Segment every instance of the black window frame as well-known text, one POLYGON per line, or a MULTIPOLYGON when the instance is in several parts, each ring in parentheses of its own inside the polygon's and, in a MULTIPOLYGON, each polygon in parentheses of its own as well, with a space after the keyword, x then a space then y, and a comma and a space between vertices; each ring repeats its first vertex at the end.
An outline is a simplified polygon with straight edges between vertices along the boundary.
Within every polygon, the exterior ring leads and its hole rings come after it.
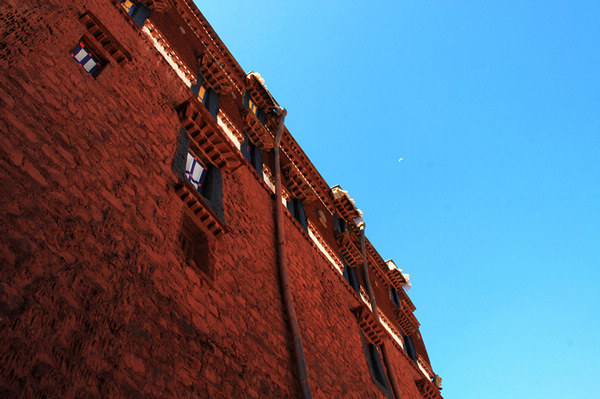
POLYGON ((105 69, 109 62, 103 54, 98 49, 94 44, 90 44, 91 40, 84 35, 79 40, 76 46, 71 50, 70 54, 74 61, 78 63, 85 73, 94 78, 94 79, 98 77, 101 72, 105 69), (85 68, 84 63, 79 60, 77 60, 75 52, 79 47, 81 51, 85 51, 86 55, 83 59, 93 60, 97 64, 94 72, 88 71, 85 68))
POLYGON ((134 1, 129 1, 133 4, 133 9, 129 10, 123 5, 128 0, 119 0, 119 4, 125 11, 133 20, 140 29, 142 29, 144 25, 146 19, 151 15, 152 11, 142 3, 134 1))
POLYGON ((351 287, 360 295, 360 284, 355 267, 352 267, 347 264, 343 255, 340 255, 344 268, 343 275, 346 280, 351 287))
POLYGON ((361 330, 361 339, 363 346, 363 348, 373 383, 384 393, 388 399, 393 399, 393 398, 388 377, 381 358, 380 348, 371 343, 367 342, 363 332, 361 330))
POLYGON ((308 231, 308 222, 305 209, 302 200, 296 197, 291 197, 287 202, 287 208, 294 217, 300 224, 305 231, 308 231))
POLYGON ((347 225, 346 221, 335 213, 334 214, 334 227, 335 231, 339 234, 342 234, 348 231, 347 229, 347 225))
MULTIPOLYGON (((200 195, 204 201, 220 219, 224 222, 223 191, 223 184, 221 171, 213 164, 203 161, 206 168, 206 175, 203 184, 196 190, 200 195)), ((191 140, 184 127, 180 128, 177 151, 173 163, 173 169, 181 181, 187 182, 186 171, 188 152, 191 152, 197 156, 201 153, 191 145, 191 140)))
POLYGON ((244 140, 241 146, 241 151, 244 156, 251 164, 262 179, 263 176, 263 167, 262 150, 250 140, 246 133, 244 133, 244 140))
POLYGON ((397 289, 393 286, 390 286, 390 297, 393 304, 397 306, 395 307, 401 307, 401 304, 397 289))
POLYGON ((251 112, 254 113, 257 118, 261 123, 261 124, 266 125, 266 114, 265 110, 257 105, 255 101, 251 99, 250 93, 246 90, 243 94, 242 99, 242 103, 245 109, 247 109, 251 112), (253 112, 251 108, 251 104, 249 103, 252 103, 256 109, 256 112, 253 112))
POLYGON ((220 102, 220 96, 213 88, 206 84, 202 74, 198 69, 196 83, 191 86, 190 88, 195 97, 200 101, 209 112, 216 121, 219 110, 220 102), (202 88, 205 88, 202 96, 200 99, 199 95, 202 88))
POLYGON ((418 358, 417 353, 414 347, 414 345, 410 336, 406 335, 403 336, 405 350, 408 355, 414 362, 418 364, 418 358))

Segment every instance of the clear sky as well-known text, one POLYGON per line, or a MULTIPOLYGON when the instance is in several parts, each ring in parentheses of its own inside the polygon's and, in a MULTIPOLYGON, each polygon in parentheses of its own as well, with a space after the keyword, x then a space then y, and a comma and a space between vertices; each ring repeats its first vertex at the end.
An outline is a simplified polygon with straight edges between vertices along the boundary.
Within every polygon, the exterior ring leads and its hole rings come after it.
POLYGON ((288 109, 287 126, 330 185, 341 184, 364 212, 368 236, 385 259, 391 258, 410 275, 413 286, 410 292, 434 369, 443 379, 445 399, 475 399, 600 398, 600 85, 600 1, 366 1, 258 1, 196 2, 243 68, 261 73, 277 101, 288 109))

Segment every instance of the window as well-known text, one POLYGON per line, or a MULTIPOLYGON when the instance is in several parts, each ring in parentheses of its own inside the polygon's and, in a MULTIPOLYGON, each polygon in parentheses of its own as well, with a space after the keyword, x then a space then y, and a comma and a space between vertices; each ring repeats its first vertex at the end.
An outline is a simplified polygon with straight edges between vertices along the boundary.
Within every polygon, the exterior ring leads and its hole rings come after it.
POLYGON ((395 287, 391 286, 390 287, 390 294, 392 302, 398 307, 402 306, 401 305, 397 290, 396 289, 395 287))
POLYGON ((196 189, 196 190, 201 191, 202 185, 206 177, 207 171, 206 167, 192 152, 188 150, 186 166, 185 175, 187 179, 196 189))
POLYGON ((334 213, 334 226, 335 230, 338 234, 345 233, 347 230, 347 225, 345 220, 337 215, 337 213, 334 213))
POLYGON ((405 335, 403 337, 405 345, 405 349, 410 358, 416 363, 418 360, 417 361, 417 356, 412 340, 409 336, 405 335))
POLYGON ((200 71, 197 71, 197 80, 196 84, 192 85, 191 88, 192 92, 197 98, 206 108, 216 121, 219 108, 220 97, 218 93, 211 88, 206 85, 200 71))
POLYGON ((389 399, 392 399, 389 383, 382 362, 378 346, 370 342, 366 342, 364 335, 361 330, 361 338, 365 352, 365 354, 369 368, 373 382, 389 399))
POLYGON ((262 156, 262 152, 260 148, 254 144, 250 140, 246 134, 244 134, 244 141, 241 147, 241 151, 245 158, 249 160, 252 165, 261 177, 263 176, 263 172, 262 165, 263 167, 262 156))
POLYGON ((186 212, 186 216, 182 219, 182 224, 179 236, 179 245, 185 257, 189 262, 193 262, 193 265, 213 278, 213 273, 212 266, 214 262, 211 262, 210 250, 209 245, 209 241, 206 235, 192 220, 186 212))
POLYGON ((97 54, 97 52, 92 50, 82 39, 77 46, 71 51, 71 55, 73 59, 81 65, 85 71, 95 77, 100 73, 106 62, 102 60, 97 54))
POLYGON ((249 92, 246 91, 243 96, 242 101, 243 99, 243 106, 248 109, 255 115, 260 122, 264 125, 266 124, 266 115, 263 109, 258 107, 253 101, 250 96, 249 92))
POLYGON ((224 220, 224 213, 222 197, 222 178, 220 170, 215 166, 203 161, 194 150, 190 146, 190 139, 183 127, 180 131, 178 147, 173 166, 174 171, 177 173, 181 180, 189 182, 201 196, 203 200, 222 221, 224 220))
POLYGON ((300 224, 305 230, 308 230, 308 226, 304 206, 301 200, 297 198, 291 198, 287 203, 287 208, 294 217, 300 224))
POLYGON ((127 14, 131 16, 136 24, 139 28, 143 28, 145 20, 150 16, 151 10, 142 4, 138 4, 130 0, 120 0, 121 5, 127 14))
POLYGON ((356 292, 360 294, 360 285, 357 277, 356 268, 349 266, 346 262, 343 256, 341 256, 342 262, 344 266, 343 276, 349 284, 356 292))
POLYGON ((382 364, 379 351, 377 347, 373 344, 369 343, 367 346, 368 350, 369 363, 373 378, 380 384, 385 387, 387 387, 387 379, 382 364))

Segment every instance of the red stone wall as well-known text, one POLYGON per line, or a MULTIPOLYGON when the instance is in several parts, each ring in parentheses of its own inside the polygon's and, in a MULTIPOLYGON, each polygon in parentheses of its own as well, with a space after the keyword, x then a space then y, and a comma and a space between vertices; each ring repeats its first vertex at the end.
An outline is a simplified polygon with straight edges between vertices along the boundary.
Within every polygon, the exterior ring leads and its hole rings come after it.
MULTIPOLYGON (((136 28, 108 1, 55 1, 10 0, 0 4, 0 130, 0 397, 286 398, 299 396, 289 336, 277 276, 272 197, 248 163, 223 175, 225 219, 229 232, 210 242, 214 273, 212 279, 186 260, 177 243, 185 207, 172 188, 177 179, 171 168, 180 125, 174 108, 190 96, 189 90, 136 28), (69 55, 85 31, 78 18, 86 10, 92 11, 133 58, 124 67, 112 62, 94 80, 69 55)), ((349 309, 359 303, 296 222, 286 213, 286 228, 291 279, 314 398, 381 398, 384 394, 372 383, 356 322, 349 309)), ((391 348, 392 361, 404 398, 419 398, 414 380, 421 377, 401 350, 391 348)))

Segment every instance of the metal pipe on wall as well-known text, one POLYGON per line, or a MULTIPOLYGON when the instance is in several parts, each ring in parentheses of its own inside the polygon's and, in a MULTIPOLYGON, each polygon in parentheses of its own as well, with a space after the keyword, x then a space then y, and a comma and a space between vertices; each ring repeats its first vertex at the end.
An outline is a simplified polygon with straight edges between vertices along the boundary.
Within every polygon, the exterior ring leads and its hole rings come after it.
POLYGON ((290 282, 285 249, 285 235, 283 219, 282 189, 280 165, 280 147, 285 117, 287 113, 285 109, 280 107, 276 110, 279 116, 279 122, 275 142, 274 152, 275 186, 275 212, 277 244, 278 262, 281 288, 284 304, 288 319, 293 341, 295 358, 296 362, 299 382, 303 399, 311 399, 312 395, 309 383, 300 330, 295 310, 293 296, 290 287, 290 282))
MULTIPOLYGON (((361 252, 363 259, 362 270, 363 276, 369 297, 371 306, 372 313, 379 322, 381 322, 378 314, 378 310, 374 294, 369 277, 368 268, 368 264, 366 252, 365 223, 361 219, 357 225, 360 231, 360 236, 361 252)), ((390 378, 393 392, 393 396, 397 399, 401 398, 394 373, 390 363, 388 354, 385 342, 381 344, 382 357, 390 378)))

